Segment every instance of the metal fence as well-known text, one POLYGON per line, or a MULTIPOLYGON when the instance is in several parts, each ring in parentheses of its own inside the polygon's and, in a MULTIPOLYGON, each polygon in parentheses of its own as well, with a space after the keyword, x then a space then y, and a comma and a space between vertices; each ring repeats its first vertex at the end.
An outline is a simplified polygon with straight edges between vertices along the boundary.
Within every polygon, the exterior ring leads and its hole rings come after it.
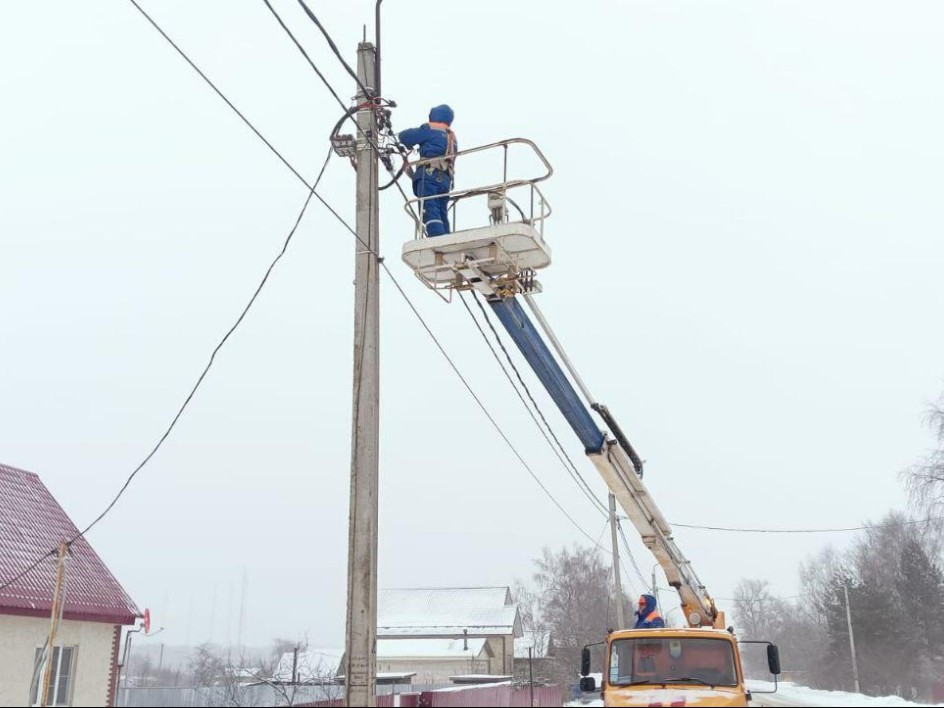
MULTIPOLYGON (((152 687, 132 687, 119 689, 117 705, 121 708, 210 708, 216 706, 245 706, 249 708, 263 708, 283 706, 316 705, 343 705, 344 686, 330 684, 306 686, 284 686, 265 684, 256 685, 224 687, 220 686, 187 688, 181 687, 156 688, 152 687)), ((413 692, 439 688, 439 685, 388 686, 382 685, 377 687, 379 705, 394 706, 393 694, 408 691, 413 692)))
MULTIPOLYGON (((121 688, 117 706, 132 708, 209 708, 213 706, 242 706, 259 708, 281 706, 329 708, 344 705, 343 686, 332 685, 302 686, 282 686, 262 684, 249 686, 180 688, 121 688)), ((512 708, 525 706, 554 707, 563 706, 563 688, 559 686, 536 686, 532 689, 525 685, 500 684, 483 686, 449 687, 422 685, 402 686, 378 686, 377 706, 392 708, 396 706, 422 708, 495 706, 512 708)))

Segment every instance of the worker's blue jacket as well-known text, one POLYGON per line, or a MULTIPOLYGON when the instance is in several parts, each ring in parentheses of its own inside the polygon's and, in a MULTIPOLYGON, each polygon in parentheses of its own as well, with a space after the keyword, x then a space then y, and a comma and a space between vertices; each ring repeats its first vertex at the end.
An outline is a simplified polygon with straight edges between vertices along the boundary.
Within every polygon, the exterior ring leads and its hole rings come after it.
MULTIPOLYGON (((416 128, 407 129, 399 133, 398 138, 401 143, 410 149, 418 146, 420 155, 423 159, 446 156, 450 150, 449 137, 450 133, 445 130, 432 127, 428 122, 416 128)), ((421 166, 414 174, 414 181, 420 179, 425 173, 425 166, 421 166)), ((457 150, 455 138, 453 133, 452 142, 452 154, 457 150)))
POLYGON ((636 621, 633 629, 638 629, 661 628, 665 627, 665 623, 657 608, 657 602, 654 596, 647 594, 640 595, 640 601, 644 601, 645 605, 636 611, 636 621))
POLYGON ((453 117, 452 109, 444 105, 435 107, 430 113, 430 122, 413 129, 404 130, 397 136, 400 142, 410 148, 418 147, 422 159, 434 159, 431 163, 422 165, 415 170, 413 177, 413 192, 420 200, 420 209, 427 236, 432 237, 445 235, 450 232, 448 212, 449 202, 448 193, 452 190, 453 176, 453 157, 457 151, 455 137, 450 128, 453 117))

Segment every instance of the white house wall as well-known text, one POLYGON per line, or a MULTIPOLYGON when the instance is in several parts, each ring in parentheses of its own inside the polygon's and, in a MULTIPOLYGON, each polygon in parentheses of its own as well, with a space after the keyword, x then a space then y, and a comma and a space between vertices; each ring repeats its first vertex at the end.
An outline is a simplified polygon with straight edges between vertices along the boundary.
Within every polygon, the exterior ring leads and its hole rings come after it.
MULTIPOLYGON (((57 635, 56 646, 76 646, 70 706, 108 706, 115 628, 112 624, 63 620, 57 635)), ((49 619, 4 615, 0 615, 0 707, 28 706, 29 693, 35 650, 44 645, 50 628, 49 619)))
POLYGON ((457 658, 453 659, 402 658, 391 659, 377 658, 377 672, 388 672, 393 673, 408 672, 417 674, 412 678, 413 684, 450 684, 449 677, 459 675, 489 673, 489 660, 484 657, 480 659, 457 658))

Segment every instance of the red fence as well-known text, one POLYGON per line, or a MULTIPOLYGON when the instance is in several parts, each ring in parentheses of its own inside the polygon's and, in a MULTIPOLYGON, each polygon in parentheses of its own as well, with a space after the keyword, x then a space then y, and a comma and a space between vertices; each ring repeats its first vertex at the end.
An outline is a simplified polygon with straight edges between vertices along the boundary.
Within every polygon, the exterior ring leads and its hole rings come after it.
MULTIPOLYGON (((344 708, 345 704, 344 699, 339 698, 308 703, 295 704, 296 708, 344 708)), ((394 696, 390 694, 376 696, 376 706, 379 708, 392 708, 394 705, 394 696)), ((414 702, 401 702, 400 706, 418 706, 414 698, 414 702)), ((407 694, 414 696, 419 696, 419 694, 407 694)))
MULTIPOLYGON (((399 705, 405 708, 477 708, 481 706, 494 706, 502 708, 519 708, 533 705, 541 708, 551 708, 563 706, 563 695, 561 686, 551 686, 533 687, 533 703, 530 687, 513 687, 509 685, 494 686, 474 687, 399 694, 399 705)), ((304 704, 302 705, 320 708, 331 708, 345 705, 342 699, 304 704)), ((384 708, 393 708, 395 696, 390 694, 377 696, 376 706, 384 708)))
MULTIPOLYGON (((515 687, 504 685, 452 690, 425 692, 419 695, 418 706, 434 708, 444 707, 473 708, 480 706, 515 707, 530 706, 532 694, 530 687, 515 687)), ((533 688, 533 705, 545 708, 563 706, 561 686, 544 686, 533 688)))

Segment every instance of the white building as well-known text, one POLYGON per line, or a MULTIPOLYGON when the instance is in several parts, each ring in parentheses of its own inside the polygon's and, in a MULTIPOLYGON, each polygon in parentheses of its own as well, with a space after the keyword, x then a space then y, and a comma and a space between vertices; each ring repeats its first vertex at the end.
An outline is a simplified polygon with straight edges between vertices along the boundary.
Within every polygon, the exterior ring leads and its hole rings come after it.
MULTIPOLYGON (((114 700, 121 626, 132 624, 141 612, 83 537, 72 544, 71 555, 65 563, 65 604, 53 651, 46 655, 51 661, 51 679, 47 702, 48 706, 112 706, 114 700)), ((0 706, 20 706, 37 704, 38 680, 44 668, 43 649, 48 639, 57 563, 54 553, 42 561, 36 568, 0 590, 0 706)), ((36 475, 0 464, 0 586, 5 585, 35 561, 77 534, 78 530, 36 475)))
POLYGON ((506 676, 514 674, 514 638, 523 636, 519 615, 508 587, 480 587, 476 588, 427 588, 383 589, 379 591, 378 618, 377 672, 416 672, 414 682, 421 684, 449 683, 450 677, 465 675, 485 675, 506 676))

